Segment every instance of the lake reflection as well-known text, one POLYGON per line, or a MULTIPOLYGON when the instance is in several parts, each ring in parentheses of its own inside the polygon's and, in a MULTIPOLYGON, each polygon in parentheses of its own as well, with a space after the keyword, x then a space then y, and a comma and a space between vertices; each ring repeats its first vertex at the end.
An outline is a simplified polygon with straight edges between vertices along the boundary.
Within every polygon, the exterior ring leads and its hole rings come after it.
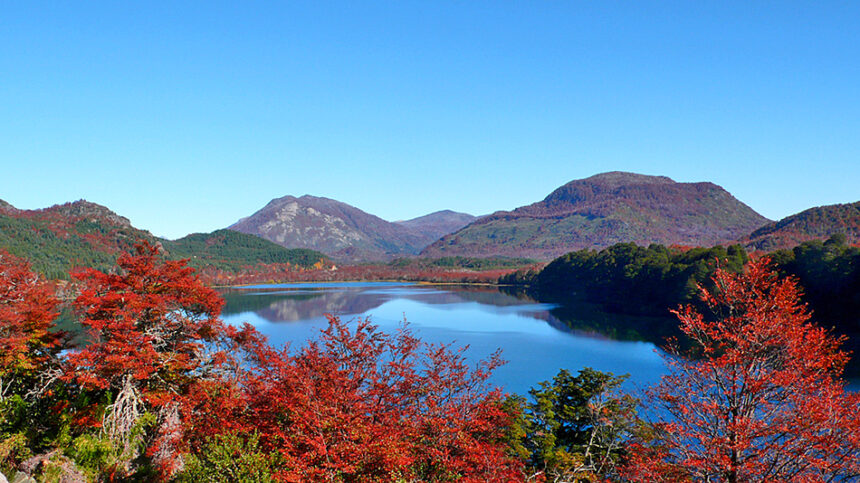
POLYGON ((324 314, 331 313, 347 320, 366 315, 385 332, 393 332, 406 319, 419 337, 426 342, 469 344, 468 356, 474 360, 486 357, 498 348, 509 362, 495 373, 492 382, 511 392, 524 394, 539 381, 550 379, 563 367, 574 372, 585 366, 618 374, 630 373, 631 377, 630 389, 656 382, 666 369, 649 338, 661 333, 661 319, 611 316, 587 307, 565 307, 539 303, 519 294, 505 293, 493 287, 420 285, 387 283, 342 283, 338 284, 293 284, 253 286, 227 290, 222 293, 226 301, 224 320, 231 324, 252 323, 276 345, 290 343, 295 348, 316 335, 326 324, 324 314))

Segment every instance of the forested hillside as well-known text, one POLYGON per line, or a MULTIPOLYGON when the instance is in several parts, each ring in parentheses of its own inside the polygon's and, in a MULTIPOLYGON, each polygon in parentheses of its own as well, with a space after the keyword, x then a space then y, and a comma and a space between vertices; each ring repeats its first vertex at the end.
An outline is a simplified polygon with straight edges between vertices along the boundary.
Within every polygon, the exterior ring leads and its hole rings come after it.
POLYGON ((421 255, 432 257, 457 255, 470 256, 502 256, 535 258, 549 260, 572 250, 607 247, 614 244, 631 242, 643 245, 654 243, 696 246, 711 246, 736 240, 769 221, 713 183, 680 183, 666 177, 620 172, 609 172, 570 182, 558 188, 541 201, 506 212, 498 212, 479 219, 460 230, 444 237, 423 250, 421 255))
POLYGON ((707 281, 718 266, 733 271, 740 271, 747 259, 745 251, 739 246, 688 249, 653 244, 645 248, 632 243, 616 244, 601 250, 582 250, 569 253, 554 260, 538 273, 529 275, 521 273, 502 278, 503 283, 528 284, 543 298, 575 298, 601 304, 612 311, 635 314, 656 315, 668 315, 668 310, 682 304, 694 301, 698 284, 707 281))
POLYGON ((303 268, 320 267, 329 263, 326 256, 313 250, 285 248, 258 237, 228 230, 221 230, 208 234, 194 234, 174 241, 158 239, 147 231, 134 228, 129 220, 98 204, 82 200, 39 210, 20 210, 5 202, 0 205, 0 248, 29 261, 33 269, 51 279, 68 279, 70 271, 77 268, 91 268, 107 270, 114 266, 118 254, 129 251, 141 239, 153 244, 161 243, 169 259, 190 259, 189 263, 193 268, 234 273, 242 269, 266 265, 280 265, 303 268))
POLYGON ((803 243, 791 250, 781 250, 771 254, 773 261, 782 274, 796 276, 803 290, 803 298, 814 312, 814 318, 826 327, 835 327, 838 332, 849 336, 848 346, 856 356, 860 356, 860 247, 847 245, 845 235, 836 235, 823 242, 818 240, 803 243))
POLYGON ((822 206, 808 209, 757 229, 741 242, 748 248, 763 251, 770 251, 778 249, 790 249, 806 241, 823 240, 840 233, 845 236, 845 241, 850 244, 860 242, 860 202, 851 203, 822 206))
POLYGON ((114 266, 117 255, 130 250, 137 241, 144 240, 154 243, 155 237, 147 231, 134 228, 127 219, 119 216, 103 206, 82 200, 39 210, 18 210, 7 203, 0 207, 0 246, 14 255, 27 259, 35 270, 50 279, 66 279, 71 268, 88 267, 105 270, 114 266))
POLYGON ((225 229, 221 229, 208 234, 192 234, 174 241, 163 240, 162 244, 171 259, 189 259, 189 265, 195 268, 212 267, 233 272, 259 264, 282 264, 300 267, 312 267, 323 263, 329 264, 328 258, 320 252, 308 249, 288 249, 259 237, 225 229))

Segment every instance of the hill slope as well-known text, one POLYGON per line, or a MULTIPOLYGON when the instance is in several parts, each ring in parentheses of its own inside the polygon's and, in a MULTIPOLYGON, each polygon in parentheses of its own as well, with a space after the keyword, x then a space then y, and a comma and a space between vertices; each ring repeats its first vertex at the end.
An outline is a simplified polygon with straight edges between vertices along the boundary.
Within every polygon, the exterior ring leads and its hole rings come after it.
POLYGON ((262 264, 289 264, 294 266, 309 267, 320 261, 326 262, 327 257, 319 252, 307 249, 288 249, 259 237, 231 230, 223 229, 206 234, 196 233, 173 241, 163 240, 162 243, 170 258, 175 259, 189 259, 189 265, 195 268, 211 267, 234 272, 246 267, 262 264))
POLYGON ((260 264, 289 264, 306 268, 326 257, 322 254, 308 250, 289 250, 255 236, 224 230, 206 234, 194 234, 175 241, 159 240, 147 231, 134 228, 127 218, 118 215, 106 207, 83 200, 38 210, 20 210, 5 202, 0 202, 0 247, 31 262, 33 269, 52 279, 66 279, 71 268, 90 267, 105 271, 114 268, 116 257, 122 252, 131 250, 134 244, 141 240, 162 244, 169 259, 191 258, 190 265, 199 269, 206 267, 233 272, 260 264))
POLYGON ((743 244, 750 249, 769 251, 797 246, 803 242, 818 239, 824 240, 835 234, 845 234, 848 243, 860 243, 860 201, 854 203, 830 205, 812 208, 761 227, 742 240, 743 244))
POLYGON ((550 259, 573 250, 604 247, 623 242, 634 242, 641 245, 653 243, 704 246, 735 240, 769 221, 713 183, 677 183, 669 178, 621 172, 609 172, 570 182, 555 190, 542 201, 507 212, 498 212, 478 220, 430 245, 422 251, 421 255, 434 257, 450 255, 477 256, 508 256, 550 259))
POLYGON ((126 218, 120 216, 103 206, 83 200, 38 210, 18 210, 7 203, 0 207, 0 247, 15 255, 28 259, 35 270, 51 278, 67 278, 69 270, 75 267, 90 267, 102 270, 113 268, 116 257, 120 252, 130 250, 138 240, 156 241, 155 237, 146 231, 134 228, 126 218))
POLYGON ((342 260, 385 260, 395 256, 414 255, 428 243, 427 238, 405 226, 389 222, 347 204, 327 198, 305 195, 298 198, 290 196, 274 199, 256 213, 233 224, 228 228, 241 232, 256 235, 285 247, 317 250, 342 260))
POLYGON ((456 212, 449 210, 443 210, 409 220, 394 222, 397 224, 405 227, 423 236, 426 240, 426 244, 429 244, 448 234, 452 233, 462 228, 478 218, 469 214, 456 212))

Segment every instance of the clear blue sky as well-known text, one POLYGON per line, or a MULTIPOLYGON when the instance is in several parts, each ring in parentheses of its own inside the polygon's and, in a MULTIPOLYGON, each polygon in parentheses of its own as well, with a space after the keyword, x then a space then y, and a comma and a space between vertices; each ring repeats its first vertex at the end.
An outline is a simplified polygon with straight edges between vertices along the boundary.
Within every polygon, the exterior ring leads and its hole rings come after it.
POLYGON ((171 238, 224 227, 262 207, 270 198, 308 193, 338 199, 390 220, 410 218, 445 208, 479 214, 535 202, 565 182, 604 171, 621 170, 669 176, 678 181, 714 181, 767 217, 779 218, 812 206, 860 200, 860 2, 491 2, 371 2, 2 2, 0 21, 0 198, 27 209, 83 198, 106 205, 154 234, 171 238))

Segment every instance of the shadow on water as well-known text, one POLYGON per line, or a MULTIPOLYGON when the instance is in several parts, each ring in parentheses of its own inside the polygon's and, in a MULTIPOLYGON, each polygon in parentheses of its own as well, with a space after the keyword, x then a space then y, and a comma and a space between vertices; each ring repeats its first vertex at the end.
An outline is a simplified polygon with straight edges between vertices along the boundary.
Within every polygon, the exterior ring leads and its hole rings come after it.
MULTIPOLYGON (((682 350, 690 346, 690 342, 679 329, 677 317, 668 313, 666 317, 624 314, 610 311, 605 307, 571 297, 562 299, 549 296, 539 296, 521 287, 504 286, 499 288, 500 291, 520 299, 527 299, 555 305, 549 312, 554 320, 548 320, 548 323, 559 322, 569 330, 581 333, 590 333, 621 341, 641 341, 653 343, 658 347, 664 347, 668 339, 675 339, 682 350)), ((849 387, 853 390, 860 390, 860 333, 843 334, 846 338, 841 346, 842 350, 850 352, 852 356, 844 370, 844 377, 849 380, 849 387)), ((827 323, 821 323, 825 328, 827 323)))
POLYGON ((677 319, 667 312, 665 317, 621 314, 610 312, 598 305, 574 298, 540 297, 521 288, 504 286, 497 288, 500 292, 521 300, 530 300, 534 302, 550 305, 547 322, 561 330, 571 331, 621 341, 636 341, 649 342, 662 347, 669 338, 680 338, 682 335, 678 327, 677 319))

